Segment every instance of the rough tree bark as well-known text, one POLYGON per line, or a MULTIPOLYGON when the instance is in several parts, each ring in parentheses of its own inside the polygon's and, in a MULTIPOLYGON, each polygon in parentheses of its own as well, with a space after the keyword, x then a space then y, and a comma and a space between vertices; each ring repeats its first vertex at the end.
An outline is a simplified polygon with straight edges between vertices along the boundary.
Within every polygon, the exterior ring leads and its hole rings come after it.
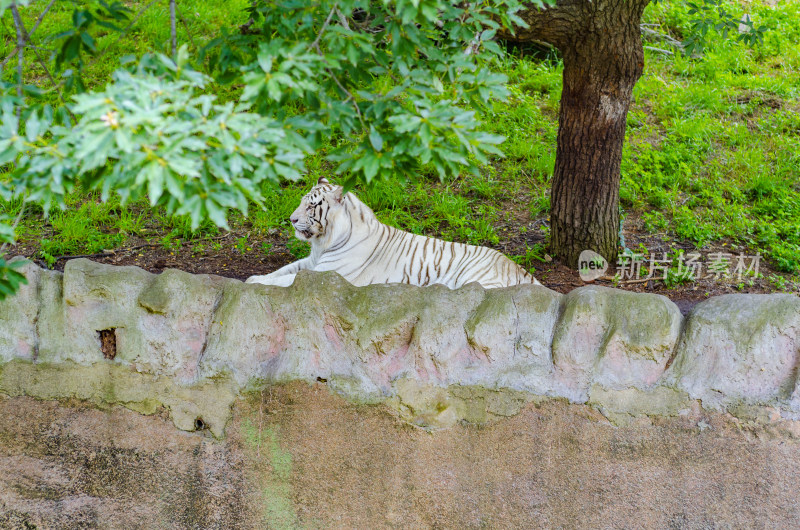
POLYGON ((569 266, 576 266, 580 252, 586 249, 594 250, 613 263, 617 257, 619 226, 619 195, 620 167, 626 120, 634 86, 643 71, 644 59, 640 30, 641 15, 649 0, 558 0, 555 6, 543 9, 531 8, 520 15, 531 27, 503 37, 520 42, 535 40, 548 42, 561 51, 564 63, 563 86, 560 109, 556 160, 552 185, 551 210, 551 250, 553 255, 569 266))

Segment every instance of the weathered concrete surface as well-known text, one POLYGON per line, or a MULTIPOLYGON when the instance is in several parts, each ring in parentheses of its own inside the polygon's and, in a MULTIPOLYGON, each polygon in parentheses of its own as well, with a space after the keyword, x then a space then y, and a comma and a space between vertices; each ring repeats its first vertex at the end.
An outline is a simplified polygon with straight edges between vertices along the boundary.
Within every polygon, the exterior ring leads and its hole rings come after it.
POLYGON ((198 363, 206 342, 206 335, 224 284, 238 282, 208 275, 192 275, 178 270, 169 270, 156 276, 137 267, 103 266, 87 260, 75 260, 67 263, 61 284, 61 296, 42 305, 49 314, 40 317, 40 334, 37 360, 53 362, 69 360, 82 364, 90 364, 100 359, 98 331, 115 330, 117 354, 116 360, 134 366, 138 370, 158 375, 172 376, 178 383, 189 384, 199 380, 198 363), (41 327, 48 322, 49 328, 41 327))
POLYGON ((271 381, 330 379, 345 394, 364 402, 378 401, 393 394, 393 381, 410 376, 425 384, 445 385, 458 384, 509 388, 543 394, 549 393, 552 362, 549 347, 562 295, 538 286, 486 291, 475 283, 455 291, 442 286, 373 285, 356 289, 336 273, 300 273, 290 288, 243 284, 227 286, 212 323, 208 346, 201 362, 201 373, 213 375, 230 371, 242 386, 255 378, 271 381))
POLYGON ((20 285, 18 293, 14 297, 8 298, 0 305, 0 363, 15 359, 32 361, 36 355, 38 335, 36 325, 39 315, 40 307, 39 296, 40 284, 48 272, 41 269, 34 264, 29 262, 17 270, 27 278, 27 284, 20 285))
POLYGON ((231 412, 231 408, 239 390, 231 379, 219 378, 188 386, 179 385, 169 378, 135 371, 132 367, 101 361, 90 366, 82 366, 71 362, 57 363, 33 363, 14 361, 0 366, 0 393, 10 396, 29 396, 44 399, 74 398, 88 401, 100 407, 121 405, 143 414, 153 414, 165 408, 175 426, 186 431, 208 428, 214 436, 222 437, 231 412))
POLYGON ((0 529, 155 528, 256 528, 248 514, 255 494, 245 477, 249 467, 242 451, 234 438, 223 444, 205 436, 178 431, 164 416, 144 416, 119 407, 99 410, 80 402, 41 401, 26 397, 8 398, 0 397, 0 529))
POLYGON ((25 398, 0 398, 0 488, 0 528, 150 528, 478 528, 795 528, 800 516, 796 493, 800 488, 800 430, 795 422, 748 423, 697 408, 681 418, 641 418, 626 427, 615 427, 593 408, 555 400, 524 404, 517 415, 483 426, 457 424, 449 429, 431 433, 399 420, 395 410, 385 405, 356 405, 337 397, 324 384, 292 383, 249 394, 237 403, 224 441, 175 430, 164 415, 143 416, 118 407, 100 411, 75 401, 61 403, 25 398))
POLYGON ((702 400, 704 406, 722 410, 743 404, 781 407, 789 417, 800 418, 800 393, 797 386, 800 361, 800 298, 790 294, 770 295, 723 295, 700 303, 688 315, 685 331, 680 342, 675 360, 664 379, 685 391, 693 398, 702 400))
POLYGON ((291 288, 249 285, 234 280, 169 270, 157 276, 134 267, 116 267, 79 259, 68 262, 63 275, 26 265, 29 282, 17 296, 0 305, 0 365, 13 365, 14 378, 6 374, 1 390, 10 395, 27 395, 47 398, 76 397, 100 404, 119 404, 148 413, 164 405, 179 428, 190 430, 199 416, 216 436, 222 436, 233 396, 242 389, 255 389, 266 383, 326 380, 330 388, 355 403, 392 403, 409 422, 435 430, 463 420, 480 422, 510 416, 526 402, 560 396, 576 403, 590 403, 613 421, 623 423, 648 416, 685 414, 698 403, 744 417, 800 418, 797 368, 800 363, 800 298, 792 295, 727 295, 699 304, 686 319, 666 297, 588 286, 564 295, 533 285, 487 290, 474 283, 453 291, 442 286, 374 285, 356 288, 334 273, 300 272, 291 288), (223 389, 218 408, 206 396, 223 389), (63 366, 66 378, 49 373, 63 366), (58 382, 50 386, 37 383, 42 378, 58 382))
POLYGON ((677 306, 664 296, 634 293, 598 286, 588 286, 573 290, 565 296, 563 314, 556 327, 553 343, 553 356, 557 371, 556 377, 563 385, 562 395, 579 402, 587 401, 589 386, 594 383, 616 390, 631 388, 647 389, 654 386, 664 372, 668 361, 674 351, 681 330, 682 316, 677 306))
POLYGON ((248 285, 229 279, 167 271, 161 275, 73 259, 62 274, 26 265, 29 285, 0 308, 0 528, 84 528, 513 527, 614 528, 795 527, 800 514, 795 495, 800 488, 800 391, 796 382, 800 356, 800 299, 793 296, 725 296, 699 304, 686 319, 663 297, 586 286, 565 296, 535 285, 487 291, 474 284, 458 290, 392 285, 354 287, 334 273, 300 273, 291 288, 248 285))

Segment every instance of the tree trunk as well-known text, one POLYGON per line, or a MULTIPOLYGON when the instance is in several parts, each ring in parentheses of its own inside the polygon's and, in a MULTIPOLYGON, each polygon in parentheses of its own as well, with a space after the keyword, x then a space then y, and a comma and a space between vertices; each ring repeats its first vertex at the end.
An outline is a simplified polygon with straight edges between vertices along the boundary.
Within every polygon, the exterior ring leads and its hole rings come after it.
POLYGON ((620 165, 627 113, 630 105, 633 87, 641 75, 644 63, 640 29, 641 15, 649 0, 560 0, 555 7, 544 9, 531 9, 521 15, 530 26, 512 38, 519 41, 534 39, 550 42, 563 53, 564 69, 556 160, 552 185, 551 210, 551 253, 570 267, 576 266, 580 252, 589 249, 600 254, 612 263, 616 260, 619 236, 619 191, 620 165))

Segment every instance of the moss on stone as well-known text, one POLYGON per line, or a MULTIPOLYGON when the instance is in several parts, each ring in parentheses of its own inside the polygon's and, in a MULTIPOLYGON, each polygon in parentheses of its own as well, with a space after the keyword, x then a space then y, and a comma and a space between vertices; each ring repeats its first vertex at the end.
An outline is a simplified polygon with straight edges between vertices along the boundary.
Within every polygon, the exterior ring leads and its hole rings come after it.
POLYGON ((482 424, 516 415, 528 402, 540 402, 548 398, 525 392, 508 389, 488 389, 480 386, 454 385, 447 387, 440 387, 424 384, 409 378, 402 378, 394 383, 396 395, 386 401, 387 405, 397 411, 401 419, 429 430, 447 428, 461 421, 476 424, 482 424))
POLYGON ((279 425, 262 426, 256 423, 256 418, 248 418, 242 421, 242 436, 246 444, 251 459, 255 461, 256 466, 263 466, 268 469, 267 473, 258 474, 261 483, 260 487, 262 507, 262 522, 267 528, 288 529, 299 528, 299 522, 294 502, 291 479, 292 469, 292 454, 280 446, 279 425))
POLYGON ((675 416, 690 407, 691 401, 687 393, 682 391, 662 386, 657 386, 646 391, 635 388, 620 390, 613 390, 607 389, 600 385, 593 385, 590 390, 588 404, 600 410, 615 424, 624 424, 623 419, 642 416, 675 416))
POLYGON ((13 396, 23 395, 43 399, 61 399, 74 398, 89 401, 100 407, 119 405, 144 414, 153 414, 163 407, 169 410, 172 421, 180 430, 193 431, 199 426, 208 428, 215 437, 223 437, 226 423, 230 418, 230 409, 237 395, 237 389, 230 379, 222 377, 192 386, 179 386, 169 378, 135 372, 130 367, 108 362, 98 362, 90 366, 83 366, 70 362, 57 363, 33 363, 22 361, 13 361, 0 366, 0 392, 13 396))

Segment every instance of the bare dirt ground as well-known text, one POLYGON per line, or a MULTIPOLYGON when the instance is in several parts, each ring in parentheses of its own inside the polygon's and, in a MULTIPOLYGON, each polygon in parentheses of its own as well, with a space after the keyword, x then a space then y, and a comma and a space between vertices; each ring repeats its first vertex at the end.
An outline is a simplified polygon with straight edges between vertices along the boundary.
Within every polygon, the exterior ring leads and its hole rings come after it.
MULTIPOLYGON (((270 235, 256 235, 244 226, 217 237, 180 242, 180 246, 168 248, 158 242, 160 237, 133 237, 122 247, 90 255, 59 256, 53 268, 62 271, 67 261, 79 257, 86 257, 98 262, 115 265, 134 265, 157 274, 170 267, 196 274, 212 274, 244 280, 251 275, 269 273, 295 260, 284 238, 278 233, 270 235), (244 236, 251 251, 241 251, 237 243, 244 236), (272 245, 268 254, 260 250, 265 242, 272 245), (195 251, 198 242, 205 243, 205 251, 195 251)), ((766 260, 761 259, 759 265, 760 276, 754 279, 739 280, 735 275, 727 278, 704 277, 693 281, 670 286, 659 280, 644 281, 645 274, 639 280, 615 282, 610 279, 598 279, 594 284, 634 291, 661 294, 673 300, 685 314, 697 303, 711 296, 732 293, 767 293, 780 291, 770 277, 778 276, 787 279, 787 290, 797 292, 797 276, 779 272, 766 260)), ((698 249, 690 243, 673 239, 667 234, 653 234, 644 230, 642 221, 636 215, 629 215, 625 222, 624 235, 627 247, 638 251, 644 248, 657 259, 661 259, 664 253, 681 249, 687 252, 699 252, 705 265, 710 255, 717 252, 754 256, 754 251, 724 241, 698 249)), ((515 215, 496 229, 507 238, 494 247, 507 255, 523 255, 526 249, 545 242, 546 218, 532 219, 515 215), (528 227, 524 233, 518 229, 520 225, 528 227)), ((580 277, 577 271, 556 261, 533 260, 531 264, 533 273, 544 285, 563 294, 587 284, 580 277)), ((48 265, 37 257, 38 245, 35 241, 25 241, 8 250, 10 254, 28 257, 44 268, 48 265)), ((607 275, 613 276, 616 267, 612 264, 607 275)))

